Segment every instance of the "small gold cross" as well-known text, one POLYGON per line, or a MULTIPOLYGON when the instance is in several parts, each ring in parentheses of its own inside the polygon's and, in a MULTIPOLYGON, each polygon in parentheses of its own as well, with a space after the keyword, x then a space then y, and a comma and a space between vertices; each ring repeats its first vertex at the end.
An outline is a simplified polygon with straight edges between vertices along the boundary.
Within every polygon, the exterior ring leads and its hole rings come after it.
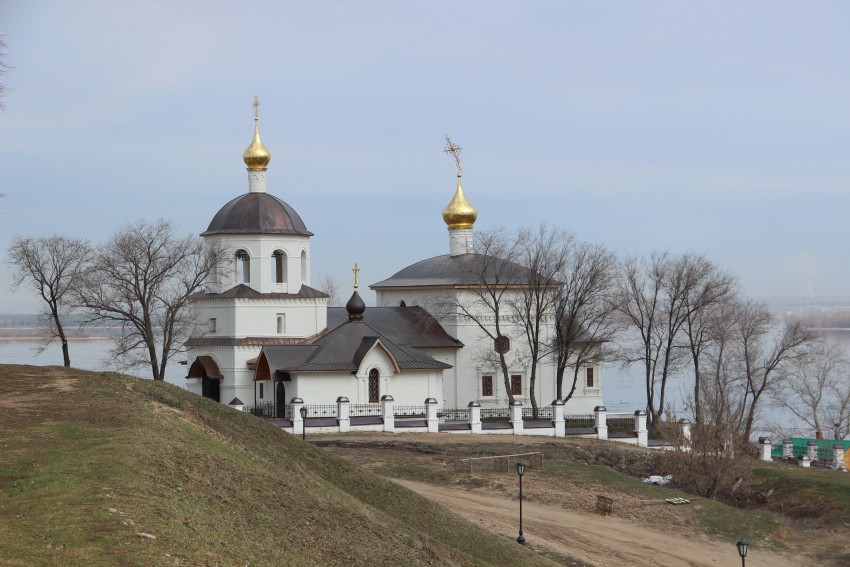
POLYGON ((358 274, 360 270, 358 265, 356 262, 352 271, 354 274, 354 289, 357 290, 358 288, 358 274))
POLYGON ((460 175, 462 170, 460 159, 460 155, 462 148, 453 143, 447 134, 445 137, 446 141, 446 146, 443 153, 451 154, 456 164, 458 172, 458 175, 460 175))
POLYGON ((260 104, 260 102, 257 96, 255 96, 252 105, 254 109, 255 119, 256 121, 258 118, 258 111, 260 104))

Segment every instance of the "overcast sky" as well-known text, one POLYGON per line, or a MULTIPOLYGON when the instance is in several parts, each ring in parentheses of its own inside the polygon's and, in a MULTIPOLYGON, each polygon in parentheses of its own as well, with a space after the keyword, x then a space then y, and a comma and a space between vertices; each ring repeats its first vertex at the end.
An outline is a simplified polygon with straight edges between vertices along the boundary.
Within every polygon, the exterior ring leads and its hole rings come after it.
MULTIPOLYGON (((850 295, 850 2, 500 2, 496 1, 342 2, 88 1, 0 0, 0 31, 6 43, 6 109, 0 115, 0 247, 5 250, 13 236, 62 233, 100 242, 130 220, 170 218, 186 233, 202 233, 219 207, 248 189, 242 153, 252 138, 253 95, 260 96, 261 136, 272 154, 268 175, 268 190, 295 207, 312 233, 312 282, 329 273, 349 294, 352 263, 360 262, 362 284, 381 281, 412 262, 448 252, 448 236, 440 213, 455 191, 455 165, 442 152, 446 133, 463 147, 464 190, 480 214, 475 228, 556 225, 625 254, 647 254, 655 250, 701 253, 737 274, 747 295, 759 297, 850 295)), ((0 292, 0 313, 29 312, 39 308, 30 294, 0 292)), ((0 286, 8 290, 8 268, 3 265, 0 286)))

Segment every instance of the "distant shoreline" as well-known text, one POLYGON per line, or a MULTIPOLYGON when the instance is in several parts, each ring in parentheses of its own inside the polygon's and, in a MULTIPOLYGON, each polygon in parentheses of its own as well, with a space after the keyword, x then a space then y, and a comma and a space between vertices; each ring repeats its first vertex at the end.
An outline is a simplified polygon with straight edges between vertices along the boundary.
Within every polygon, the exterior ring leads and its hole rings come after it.
MULTIPOLYGON (((0 341, 16 340, 25 341, 35 341, 48 339, 52 336, 50 331, 47 327, 39 326, 20 326, 18 327, 0 327, 0 341)), ((65 331, 67 340, 94 340, 107 339, 118 334, 115 329, 103 327, 88 327, 83 330, 74 329, 65 331)))

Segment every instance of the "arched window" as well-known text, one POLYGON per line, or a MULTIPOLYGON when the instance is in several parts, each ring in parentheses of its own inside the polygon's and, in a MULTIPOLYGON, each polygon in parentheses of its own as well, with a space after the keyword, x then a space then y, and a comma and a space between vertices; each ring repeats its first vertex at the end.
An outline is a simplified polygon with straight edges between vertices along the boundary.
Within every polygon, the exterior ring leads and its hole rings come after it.
POLYGON ((286 254, 278 249, 272 255, 272 271, 273 283, 286 283, 287 279, 287 261, 286 254))
POLYGON ((285 332, 285 314, 278 314, 277 317, 277 334, 284 334, 285 332))
POLYGON ((368 384, 369 403, 378 403, 380 400, 379 381, 380 375, 377 369, 374 368, 369 371, 368 384))
POLYGON ((400 307, 406 307, 406 302, 403 300, 401 300, 399 304, 400 307))
POLYGON ((308 281, 307 266, 307 258, 306 251, 301 251, 301 276, 302 284, 306 285, 308 281))
POLYGON ((239 249, 236 253, 236 283, 250 283, 250 258, 248 254, 245 250, 239 249))

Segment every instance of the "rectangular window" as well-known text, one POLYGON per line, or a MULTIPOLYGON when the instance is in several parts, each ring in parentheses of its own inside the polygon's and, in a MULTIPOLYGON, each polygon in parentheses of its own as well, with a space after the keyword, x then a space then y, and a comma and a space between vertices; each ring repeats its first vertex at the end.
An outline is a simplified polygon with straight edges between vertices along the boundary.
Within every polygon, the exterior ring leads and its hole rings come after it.
POLYGON ((277 314, 277 334, 284 334, 286 331, 285 318, 285 314, 277 314))
POLYGON ((513 374, 515 375, 511 375, 511 391, 512 395, 517 396, 522 396, 522 376, 518 374, 513 374))
POLYGON ((595 387, 594 378, 594 369, 592 368, 587 368, 586 371, 586 387, 589 388, 593 388, 595 387))
POLYGON ((493 375, 482 375, 482 393, 481 395, 486 397, 494 395, 493 388, 493 375))
POLYGON ((262 399, 264 396, 264 384, 261 382, 259 385, 259 397, 262 399))
POLYGON ((217 324, 216 318, 210 318, 209 321, 209 332, 212 333, 216 333, 216 322, 217 324))

